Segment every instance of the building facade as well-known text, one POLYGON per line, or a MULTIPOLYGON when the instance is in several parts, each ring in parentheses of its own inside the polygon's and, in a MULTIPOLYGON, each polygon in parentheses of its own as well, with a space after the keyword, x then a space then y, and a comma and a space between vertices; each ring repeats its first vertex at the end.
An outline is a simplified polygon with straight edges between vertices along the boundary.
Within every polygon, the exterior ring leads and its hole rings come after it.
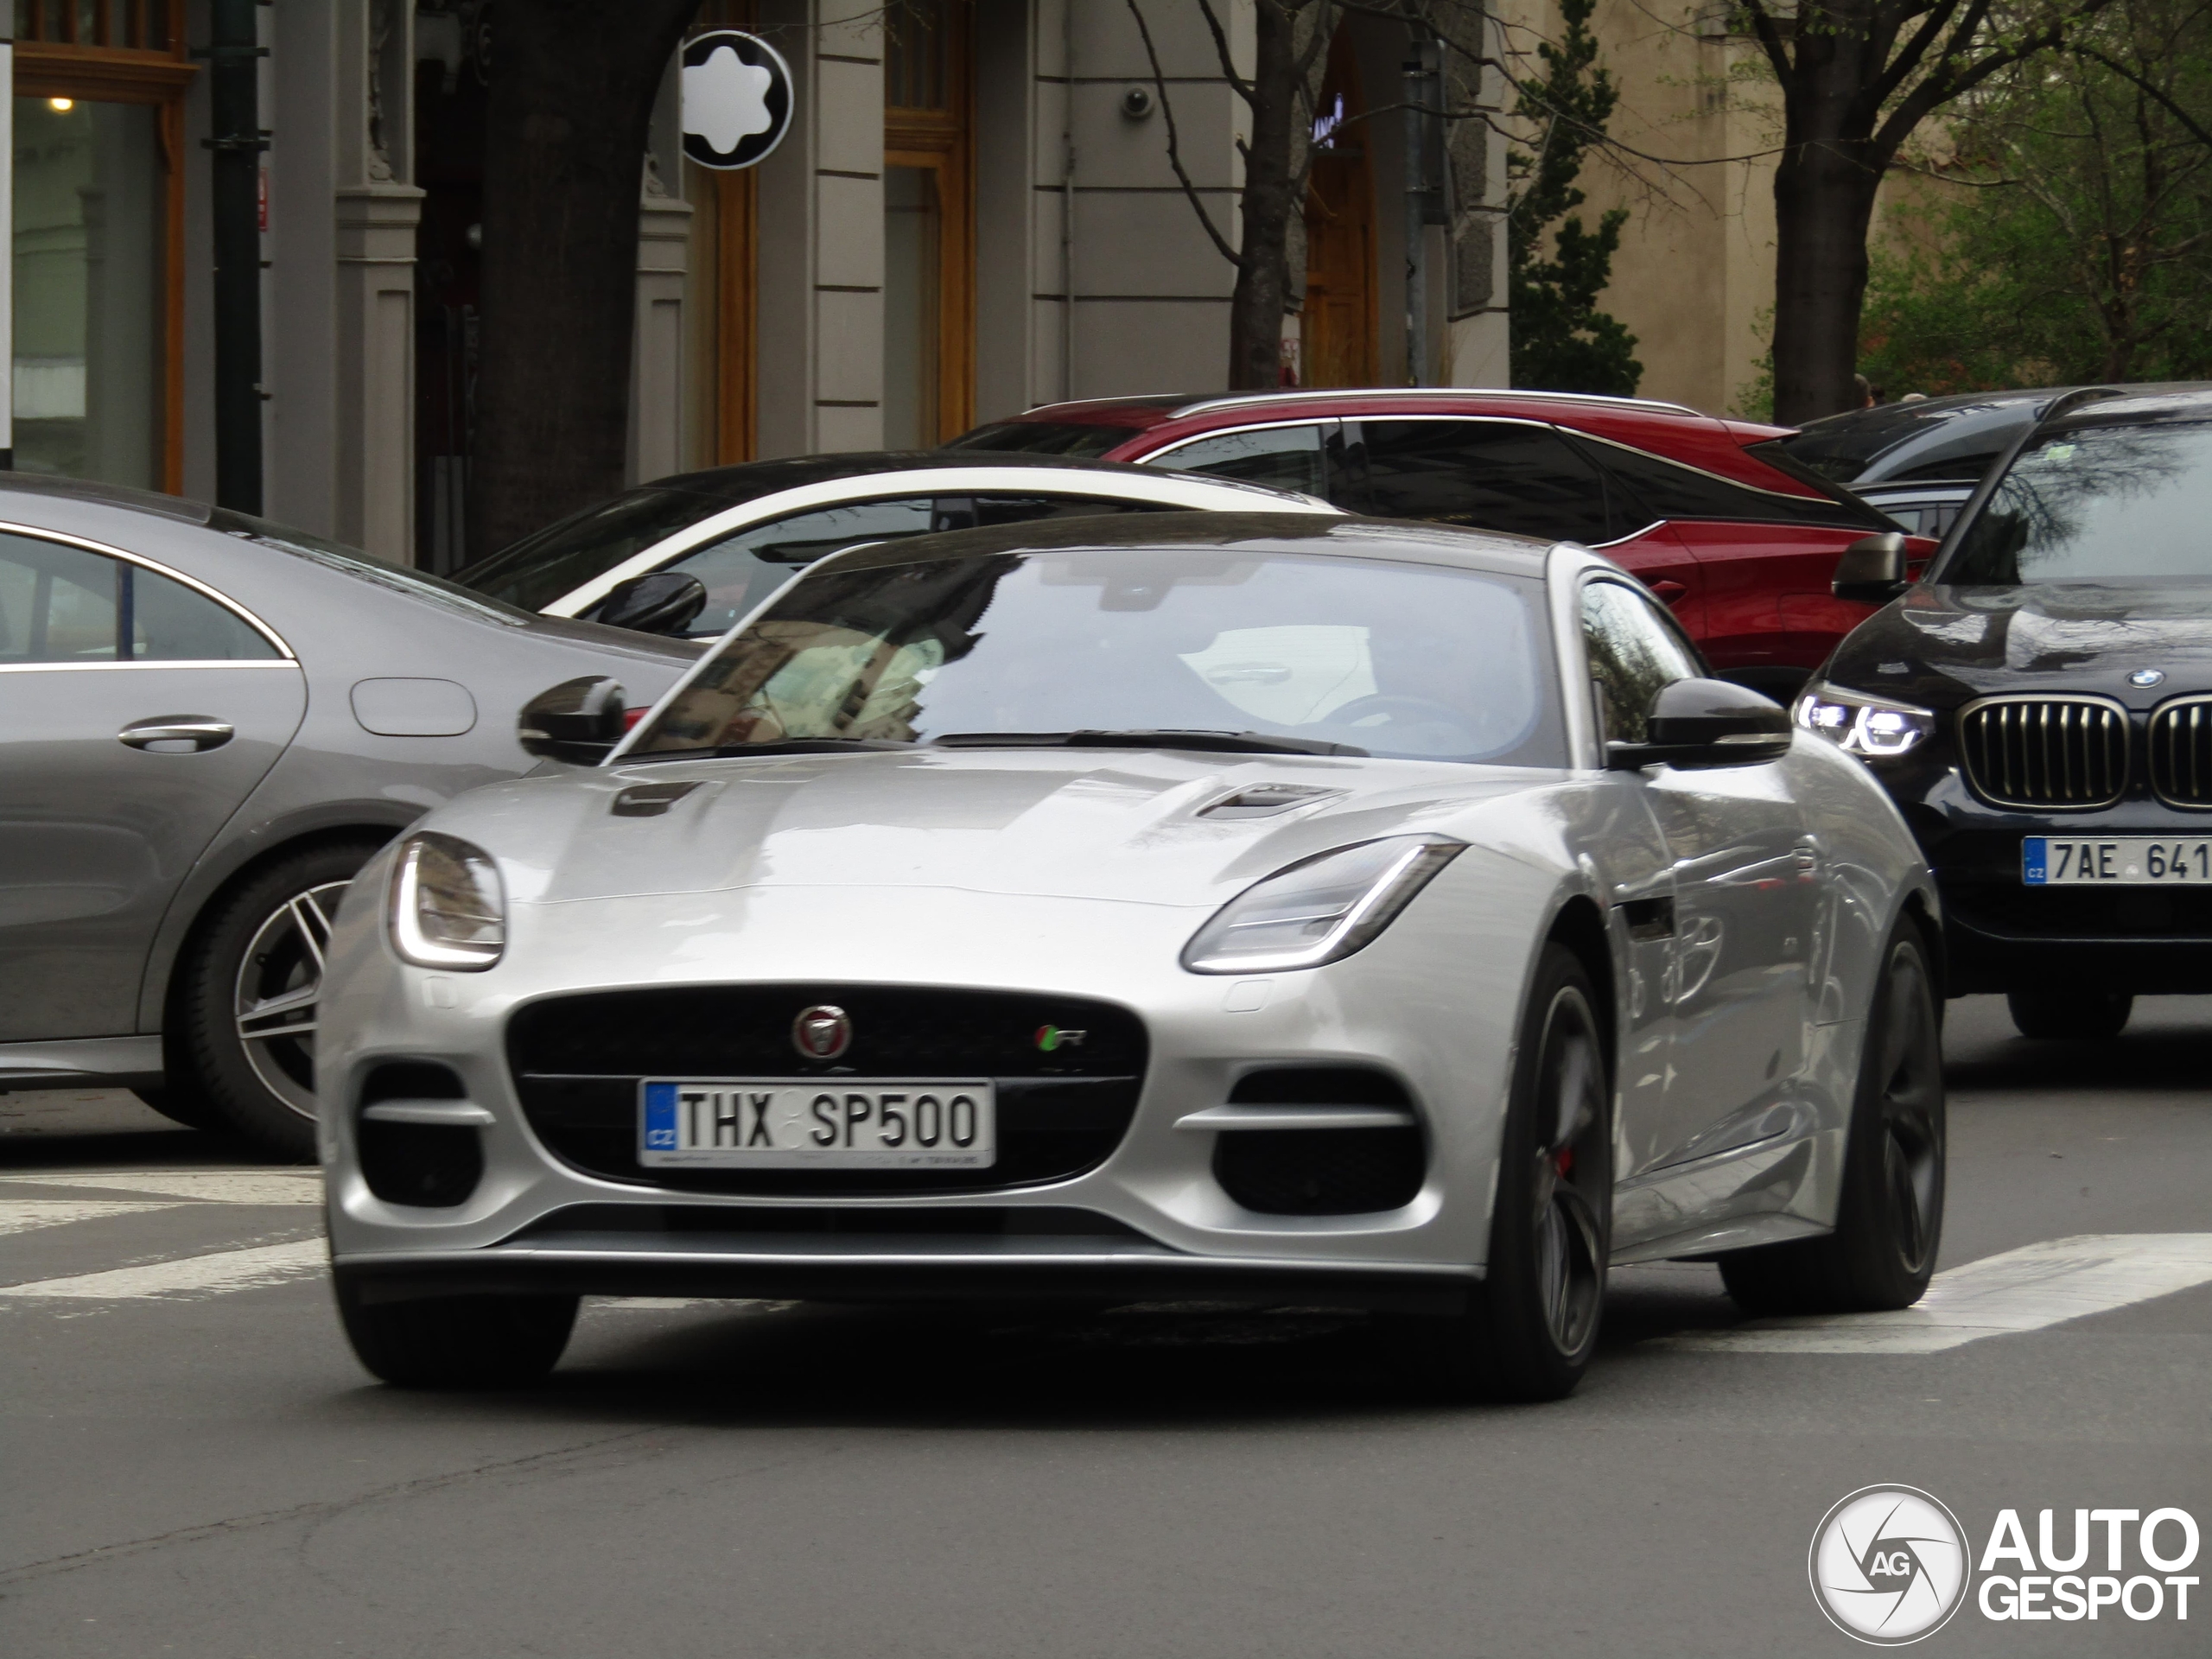
MULTIPOLYGON (((1061 398, 1224 388, 1233 270, 1197 214, 1235 244, 1248 107, 1229 83, 1198 0, 1140 0, 1151 48, 1122 0, 703 0, 695 29, 743 28, 772 42, 793 71, 793 128, 758 168, 713 172, 683 158, 678 77, 671 66, 640 182, 629 467, 637 480, 725 462, 831 450, 927 447, 980 422, 1061 398), (1171 120, 1189 191, 1169 162, 1171 120)), ((391 559, 448 571, 490 550, 468 544, 486 99, 498 19, 486 0, 279 0, 259 5, 265 513, 391 559)), ((214 363, 207 72, 192 50, 208 40, 207 0, 16 0, 13 52, 11 390, 16 466, 213 499, 214 363)), ((1419 47, 1405 23, 1346 11, 1315 58, 1312 194, 1292 254, 1298 305, 1284 321, 1285 378, 1304 384, 1503 384, 1506 372, 1502 149, 1484 122, 1455 122, 1427 163, 1432 195, 1408 198, 1403 68, 1419 47), (1425 348, 1408 354, 1408 315, 1426 316, 1425 348)), ((1499 107, 1483 16, 1474 7, 1440 62, 1453 106, 1499 107)), ((1252 59, 1249 0, 1216 0, 1237 64, 1252 59)))

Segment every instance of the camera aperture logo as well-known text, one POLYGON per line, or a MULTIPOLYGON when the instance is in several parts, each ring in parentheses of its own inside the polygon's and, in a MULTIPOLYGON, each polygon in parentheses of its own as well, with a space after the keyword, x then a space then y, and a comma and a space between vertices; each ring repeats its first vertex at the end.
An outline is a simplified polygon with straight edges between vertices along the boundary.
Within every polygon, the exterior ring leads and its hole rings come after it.
POLYGON ((1815 1530, 1808 1557, 1808 1572, 1815 1599, 1829 1619, 1847 1635, 1876 1645, 1904 1645, 1932 1634, 1953 1615, 1965 1598, 1969 1564, 1962 1528, 1942 1502, 1915 1488, 1886 1485, 1861 1488, 1834 1504, 1815 1530))

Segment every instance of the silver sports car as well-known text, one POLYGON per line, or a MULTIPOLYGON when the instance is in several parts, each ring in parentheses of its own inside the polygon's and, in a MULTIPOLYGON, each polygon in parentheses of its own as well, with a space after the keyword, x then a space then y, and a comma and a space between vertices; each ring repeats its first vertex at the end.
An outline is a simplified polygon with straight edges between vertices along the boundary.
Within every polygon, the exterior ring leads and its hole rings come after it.
MULTIPOLYGON (((1936 893, 1906 827, 1863 768, 1754 693, 1712 679, 1661 603, 1589 552, 1425 526, 1281 516, 1187 516, 1018 525, 855 550, 824 561, 735 630, 603 762, 483 788, 429 813, 354 883, 330 947, 321 1075, 336 1295, 367 1368, 401 1384, 515 1382, 555 1363, 583 1294, 800 1298, 1192 1299, 1361 1306, 1423 1316, 1407 1350, 1458 1388, 1524 1399, 1567 1392, 1593 1352, 1609 1262, 1716 1257, 1738 1300, 1759 1309, 1899 1307, 1922 1294, 1937 1248, 1944 1182, 1936 893)), ((540 750, 584 756, 613 735, 586 707, 540 720, 540 750)))

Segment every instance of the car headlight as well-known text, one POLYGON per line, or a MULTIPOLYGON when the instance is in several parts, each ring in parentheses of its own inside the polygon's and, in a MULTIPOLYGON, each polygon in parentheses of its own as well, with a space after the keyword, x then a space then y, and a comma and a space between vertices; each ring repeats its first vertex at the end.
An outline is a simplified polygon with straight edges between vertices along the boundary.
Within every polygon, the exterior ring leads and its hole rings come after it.
POLYGON ((503 885, 493 859, 480 849, 458 838, 425 830, 408 836, 400 849, 391 880, 388 915, 390 935, 395 949, 404 960, 422 967, 464 971, 488 969, 500 959, 505 945, 505 906, 503 885))
POLYGON ((1908 753, 1935 732, 1937 716, 1930 710, 1878 696, 1847 691, 1815 681, 1801 694, 1793 710, 1796 725, 1830 740, 1849 753, 1869 758, 1895 757, 1908 753))
POLYGON ((1373 940, 1438 872, 1463 849, 1466 843, 1441 836, 1408 835, 1357 844, 1300 861, 1257 882, 1227 904, 1193 937, 1182 953, 1182 966, 1192 972, 1211 974, 1270 972, 1315 967, 1351 955, 1373 940))

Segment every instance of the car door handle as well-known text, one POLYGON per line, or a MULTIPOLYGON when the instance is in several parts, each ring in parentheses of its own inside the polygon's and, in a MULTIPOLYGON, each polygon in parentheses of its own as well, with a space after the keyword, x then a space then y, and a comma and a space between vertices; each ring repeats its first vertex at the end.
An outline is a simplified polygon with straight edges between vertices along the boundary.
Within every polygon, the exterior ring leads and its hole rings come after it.
POLYGON ((1654 594, 1670 606, 1687 595, 1690 590, 1686 584, 1669 579, 1661 578, 1649 582, 1646 585, 1654 594))
POLYGON ((233 726, 203 715, 161 716, 133 722, 118 731, 118 740, 124 745, 143 750, 172 753, 200 752, 221 747, 236 735, 233 726))

